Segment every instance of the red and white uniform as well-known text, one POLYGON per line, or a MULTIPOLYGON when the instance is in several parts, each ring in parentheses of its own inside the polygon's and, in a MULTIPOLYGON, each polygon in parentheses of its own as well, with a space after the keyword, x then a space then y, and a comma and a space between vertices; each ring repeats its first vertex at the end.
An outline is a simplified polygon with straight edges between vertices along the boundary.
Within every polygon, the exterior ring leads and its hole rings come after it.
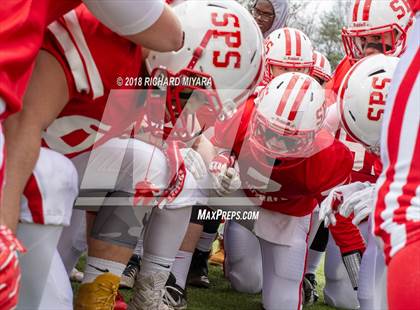
POLYGON ((383 171, 377 183, 377 199, 375 213, 375 234, 382 239, 387 263, 400 250, 411 243, 420 240, 420 204, 419 200, 420 188, 420 167, 419 163, 420 153, 420 106, 418 102, 420 86, 420 81, 418 73, 420 69, 420 52, 418 38, 420 31, 419 20, 418 16, 411 37, 409 48, 405 53, 397 68, 388 97, 382 128, 381 147, 381 158, 383 166, 383 171))
MULTIPOLYGON (((68 0, 64 1, 46 0, 16 0, 3 2, 0 9, 0 18, 1 22, 0 33, 0 135, 3 136, 1 123, 9 114, 19 111, 22 106, 22 100, 34 66, 35 59, 42 44, 46 27, 52 22, 81 3, 81 0, 68 0)), ((84 0, 94 14, 105 24, 121 35, 127 35, 142 32, 153 24, 163 12, 164 1, 125 1, 111 2, 88 0, 84 0)), ((4 170, 4 145, 0 142, 0 196, 2 191, 4 170)))
POLYGON ((238 158, 243 187, 248 197, 257 198, 262 201, 261 207, 277 212, 293 216, 304 216, 311 213, 316 206, 323 193, 334 187, 347 181, 351 171, 352 161, 351 153, 343 144, 337 141, 324 149, 322 134, 317 142, 320 148, 319 152, 304 160, 298 159, 272 165, 264 163, 265 154, 251 147, 247 141, 248 129, 254 107, 254 98, 252 96, 232 119, 226 124, 216 124, 213 142, 218 147, 231 148, 238 158))
POLYGON ((420 48, 418 39, 420 35, 420 1, 411 1, 414 12, 417 13, 414 28, 408 39, 408 47, 401 59, 394 75, 385 108, 381 140, 381 157, 383 165, 383 170, 378 180, 376 188, 377 192, 374 219, 374 232, 382 242, 387 265, 387 302, 390 310, 415 309, 420 308, 420 302, 418 298, 412 298, 417 294, 420 283, 419 263, 420 259, 420 157, 420 108, 418 101, 420 94, 420 81, 419 77, 420 65, 420 48))
MULTIPOLYGON (((24 191, 24 199, 21 206, 21 221, 30 223, 58 225, 68 225, 71 217, 72 203, 70 209, 61 207, 56 201, 48 201, 54 197, 59 201, 64 198, 49 194, 56 192, 51 188, 50 177, 44 176, 50 162, 69 161, 56 153, 57 152, 71 158, 80 153, 91 150, 94 144, 96 135, 105 125, 100 124, 105 110, 110 91, 111 91, 118 75, 137 76, 141 68, 141 49, 129 41, 120 37, 104 26, 83 5, 68 13, 63 17, 49 25, 42 48, 53 55, 60 63, 66 76, 69 90, 69 101, 59 116, 45 132, 43 144, 55 152, 42 148, 41 155, 24 191), (66 137, 61 139, 61 135, 66 137)), ((64 163, 59 165, 63 175, 72 170, 66 170, 64 163)), ((114 112, 115 119, 122 124, 119 114, 114 112)), ((118 111, 124 112, 118 105, 118 111)), ((123 101, 120 106, 124 107, 123 101)))
MULTIPOLYGON (((49 25, 42 48, 53 55, 61 65, 66 78, 69 91, 69 100, 57 118, 45 131, 43 137, 43 145, 71 159, 75 165, 79 176, 79 185, 83 188, 106 189, 114 189, 133 192, 137 182, 144 180, 147 176, 159 189, 166 188, 170 172, 158 173, 168 163, 161 150, 155 148, 151 145, 138 140, 117 138, 126 133, 130 136, 135 124, 143 115, 143 98, 138 97, 145 92, 137 86, 127 87, 118 85, 118 78, 142 77, 142 51, 140 47, 114 33, 100 23, 88 10, 85 6, 81 5, 49 25), (125 154, 132 151, 140 153, 129 159, 125 154), (113 167, 103 170, 104 161, 113 167), (127 177, 121 177, 120 170, 128 173, 127 177), (147 167, 152 158, 152 164, 147 167), (135 180, 131 177, 136 174, 135 180)), ((36 192, 33 187, 46 181, 38 179, 36 172, 28 184, 25 192, 30 193, 30 197, 43 203, 36 203, 30 198, 21 215, 23 221, 43 224, 68 225, 71 212, 60 210, 50 211, 44 202, 43 195, 33 196, 37 192, 42 193, 42 186, 36 192), (58 213, 68 215, 60 221, 53 215, 58 213)), ((193 190, 186 190, 178 198, 176 205, 190 205, 193 190)), ((195 183, 188 174, 185 187, 189 189, 195 189, 195 183)), ((34 172, 43 163, 39 161, 34 172)))
MULTIPOLYGON (((21 108, 23 96, 31 74, 36 56, 42 44, 45 29, 52 22, 81 3, 81 0, 68 0, 64 1, 46 0, 15 0, 3 2, 0 11, 0 19, 2 23, 0 30, 0 97, 6 105, 6 115, 0 110, 0 114, 3 119, 10 113, 16 112, 21 108)), ((142 32, 153 24, 163 11, 164 1, 120 1, 107 3, 102 1, 84 0, 92 12, 106 25, 121 35, 127 35, 142 32)))
MULTIPOLYGON (((315 143, 319 146, 320 151, 305 159, 295 159, 270 165, 264 152, 252 148, 248 138, 250 133, 248 129, 254 108, 254 97, 251 97, 226 124, 216 123, 213 143, 219 147, 232 149, 237 157, 244 195, 256 206, 261 206, 258 218, 253 228, 254 235, 236 223, 228 223, 225 232, 226 267, 225 272, 233 287, 242 292, 255 293, 262 289, 264 308, 271 309, 280 305, 288 309, 300 309, 302 282, 305 268, 312 211, 328 190, 348 180, 353 162, 351 154, 347 147, 335 140, 327 139, 327 147, 322 133, 315 143), (250 263, 255 267, 255 272, 249 272, 250 263), (248 255, 250 250, 254 255, 248 255), (246 254, 242 249, 247 249, 246 254)), ((234 196, 242 196, 237 191, 234 196)))
MULTIPOLYGON (((326 120, 328 129, 336 130, 336 138, 347 146, 351 151, 353 155, 353 166, 351 176, 351 182, 361 181, 362 182, 368 181, 372 183, 376 183, 377 175, 374 170, 380 165, 378 156, 367 151, 364 146, 352 139, 343 128, 339 127, 339 121, 336 103, 329 105, 326 120)), ((338 226, 334 227, 330 227, 336 234, 340 234, 348 242, 342 242, 335 240, 342 253, 357 250, 364 251, 365 247, 364 241, 360 233, 357 229, 351 222, 351 217, 347 218, 337 215, 338 226)), ((327 99, 335 101, 340 85, 346 74, 351 69, 351 62, 346 56, 340 63, 335 71, 332 79, 327 83, 326 90, 329 95, 327 99)))
MULTIPOLYGON (((47 129, 44 135, 43 145, 55 150, 71 158, 81 153, 91 150, 95 143, 100 144, 113 137, 118 136, 135 122, 142 111, 142 104, 137 105, 134 92, 127 91, 130 87, 121 86, 117 85, 117 79, 122 77, 124 84, 126 78, 142 77, 142 52, 141 48, 114 33, 104 26, 82 5, 49 25, 42 48, 53 55, 60 63, 66 77, 69 91, 69 101, 55 121, 47 129)), ((132 85, 131 89, 140 88, 132 85)))

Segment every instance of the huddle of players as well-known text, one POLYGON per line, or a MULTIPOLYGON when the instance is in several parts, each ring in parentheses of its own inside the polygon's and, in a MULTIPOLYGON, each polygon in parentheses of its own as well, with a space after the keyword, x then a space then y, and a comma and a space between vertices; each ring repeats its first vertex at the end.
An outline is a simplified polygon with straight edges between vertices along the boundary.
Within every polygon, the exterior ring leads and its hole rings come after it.
MULTIPOLYGON (((342 32, 347 55, 332 78, 328 60, 313 49, 308 37, 299 30, 284 27, 271 33, 263 42, 253 18, 235 2, 188 1, 173 7, 185 32, 184 46, 176 53, 159 53, 142 49, 105 28, 82 5, 49 25, 38 62, 48 64, 47 72, 35 71, 24 102, 24 111, 43 137, 43 148, 24 192, 21 213, 21 238, 29 252, 21 257, 22 272, 21 305, 42 308, 72 308, 72 291, 65 279, 84 249, 82 230, 84 214, 74 210, 70 224, 71 210, 79 188, 88 192, 105 190, 101 208, 87 214, 86 220, 89 230, 87 268, 74 306, 79 309, 114 308, 120 276, 134 248, 142 258, 141 267, 136 273, 131 309, 186 309, 185 284, 193 252, 201 235, 202 225, 189 224, 193 205, 220 206, 219 197, 235 197, 244 211, 259 207, 260 213, 257 221, 229 222, 225 226, 226 274, 234 289, 244 292, 262 292, 264 309, 299 308, 308 296, 302 295, 302 284, 314 292, 314 280, 306 266, 319 264, 319 247, 308 256, 308 247, 324 233, 314 215, 318 209, 320 218, 325 219, 336 245, 327 250, 325 300, 333 306, 355 308, 353 290, 365 285, 367 291, 358 290, 360 306, 370 309, 374 303, 371 282, 383 276, 384 268, 367 275, 362 285, 362 270, 369 271, 383 259, 376 249, 371 233, 367 232, 369 254, 357 225, 369 215, 373 206, 372 190, 376 175, 371 173, 378 154, 379 131, 384 102, 397 61, 395 57, 404 52, 407 32, 414 19, 406 1, 356 1, 352 5, 350 23, 342 32), (146 107, 136 104, 141 92, 111 91, 118 76, 137 76, 145 65, 150 76, 211 76, 215 85, 206 89, 190 87, 148 91, 146 107), (129 208, 133 203, 147 205, 156 193, 159 208, 129 208), (39 90, 46 85, 55 90, 40 99, 39 90), (215 127, 210 142, 202 133, 209 127, 215 127), (37 114, 43 105, 49 107, 47 115, 37 114), (335 137, 345 139, 355 155, 335 137), (172 295, 165 290, 171 280, 172 295), (44 225, 38 232, 33 223, 44 225), (128 139, 117 138, 128 131, 128 139), (60 238, 61 227, 69 225, 60 238), (33 272, 34 265, 46 267, 33 272), (219 56, 227 47, 225 58, 219 56), (335 214, 341 202, 340 215, 335 214), (145 228, 138 220, 146 220, 145 228), (61 180, 55 175, 61 171, 61 180)), ((16 149, 22 150, 35 137, 28 134, 16 149)))

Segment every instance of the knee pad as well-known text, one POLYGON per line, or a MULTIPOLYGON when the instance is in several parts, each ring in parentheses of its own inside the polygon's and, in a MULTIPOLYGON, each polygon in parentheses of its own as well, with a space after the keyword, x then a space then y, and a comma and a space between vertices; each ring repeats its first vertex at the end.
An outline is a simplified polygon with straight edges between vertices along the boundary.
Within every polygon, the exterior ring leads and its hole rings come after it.
POLYGON ((240 292, 247 293, 257 293, 261 291, 262 287, 262 270, 261 251, 258 239, 253 233, 235 222, 229 221, 225 226, 224 240, 226 256, 225 263, 225 267, 226 275, 234 289, 240 292))
MULTIPOLYGON (((96 216, 91 233, 91 237, 100 240, 122 246, 134 249, 143 227, 137 218, 132 207, 124 206, 102 206, 96 216)), ((127 193, 115 192, 110 195, 110 197, 118 197, 122 195, 125 197, 127 193)))
MULTIPOLYGON (((61 232, 63 228, 55 225, 42 225, 23 223, 19 223, 17 231, 17 236, 25 246, 27 250, 26 254, 19 255, 19 261, 21 268, 22 275, 19 300, 18 309, 38 309, 40 304, 47 281, 50 268, 54 257, 61 232)), ((67 276, 61 281, 69 281, 67 276)))
POLYGON ((32 175, 30 177, 24 189, 24 198, 21 203, 21 211, 20 220, 23 222, 50 225, 69 225, 74 202, 78 193, 77 171, 71 161, 63 155, 51 150, 45 148, 41 148, 40 154, 32 175))
POLYGON ((238 272, 234 270, 229 270, 228 278, 230 282, 233 289, 240 293, 255 294, 260 293, 262 289, 262 275, 256 272, 255 273, 255 269, 251 268, 246 263, 237 266, 237 268, 242 267, 242 271, 238 272))

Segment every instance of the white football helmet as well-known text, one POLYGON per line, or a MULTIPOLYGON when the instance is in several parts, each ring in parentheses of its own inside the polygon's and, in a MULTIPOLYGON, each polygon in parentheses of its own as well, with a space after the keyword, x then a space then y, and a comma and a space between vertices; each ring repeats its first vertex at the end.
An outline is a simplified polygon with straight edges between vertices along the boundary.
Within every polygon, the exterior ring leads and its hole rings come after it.
POLYGON ((399 56, 404 52, 406 45, 407 32, 411 26, 414 20, 412 11, 409 4, 406 0, 354 0, 349 13, 347 26, 342 29, 342 38, 346 53, 350 60, 355 61, 364 57, 363 53, 364 47, 363 37, 373 35, 377 35, 381 37, 382 45, 382 50, 384 54, 392 56, 399 56), (386 34, 390 35, 392 39, 391 45, 386 44, 384 38, 386 34))
POLYGON ((314 78, 302 73, 291 72, 280 75, 272 80, 266 87, 262 93, 252 119, 250 140, 251 144, 258 149, 263 150, 269 157, 286 159, 289 158, 301 158, 310 156, 310 151, 317 132, 321 129, 323 121, 325 117, 324 90, 321 86, 314 78))
POLYGON ((301 31, 293 28, 281 28, 272 32, 265 40, 265 50, 267 69, 271 70, 271 66, 277 66, 289 68, 303 68, 308 70, 305 73, 310 73, 313 67, 313 51, 312 44, 308 37, 301 31))
POLYGON ((315 77, 320 80, 324 83, 328 82, 332 77, 332 72, 330 63, 328 59, 324 55, 317 51, 314 51, 313 54, 314 61, 314 65, 312 73, 312 76, 315 77))
MULTIPOLYGON (((248 97, 262 77, 264 61, 263 48, 263 40, 261 32, 255 21, 248 11, 237 2, 233 0, 205 0, 201 1, 187 1, 177 4, 173 8, 182 25, 185 35, 183 48, 175 52, 162 53, 151 51, 145 62, 151 76, 163 76, 175 78, 182 77, 195 77, 208 78, 211 82, 205 87, 192 84, 186 85, 168 85, 164 88, 167 94, 166 106, 168 110, 175 110, 173 114, 177 117, 180 113, 179 95, 186 89, 190 92, 200 92, 208 110, 212 112, 222 120, 229 117, 235 111, 236 107, 248 97)), ((182 129, 182 125, 178 123, 173 130, 182 129)))
POLYGON ((379 155, 380 135, 385 103, 388 93, 391 79, 398 63, 399 58, 377 54, 365 58, 356 63, 349 71, 343 80, 338 93, 338 106, 340 121, 343 127, 352 138, 365 146, 370 151, 379 155))

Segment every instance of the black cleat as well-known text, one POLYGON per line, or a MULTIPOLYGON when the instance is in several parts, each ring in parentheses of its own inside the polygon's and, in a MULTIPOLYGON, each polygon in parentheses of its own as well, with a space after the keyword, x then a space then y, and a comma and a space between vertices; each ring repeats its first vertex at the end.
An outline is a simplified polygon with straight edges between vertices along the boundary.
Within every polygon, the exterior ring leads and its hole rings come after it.
POLYGON ((201 288, 209 288, 210 282, 208 276, 208 262, 210 251, 206 252, 203 252, 197 249, 196 249, 193 255, 191 265, 189 271, 187 282, 189 285, 201 288))
POLYGON ((180 310, 187 309, 187 304, 186 291, 176 284, 176 279, 175 277, 171 272, 165 286, 165 293, 163 298, 163 302, 170 307, 176 310, 180 310))
POLYGON ((304 277, 303 284, 303 293, 304 297, 303 301, 303 305, 307 306, 312 305, 318 301, 319 297, 319 296, 316 289, 317 285, 316 279, 315 275, 311 273, 307 273, 304 277))
POLYGON ((141 258, 139 255, 133 254, 130 259, 128 263, 121 276, 120 283, 120 288, 133 288, 137 275, 140 269, 140 266, 141 258))

